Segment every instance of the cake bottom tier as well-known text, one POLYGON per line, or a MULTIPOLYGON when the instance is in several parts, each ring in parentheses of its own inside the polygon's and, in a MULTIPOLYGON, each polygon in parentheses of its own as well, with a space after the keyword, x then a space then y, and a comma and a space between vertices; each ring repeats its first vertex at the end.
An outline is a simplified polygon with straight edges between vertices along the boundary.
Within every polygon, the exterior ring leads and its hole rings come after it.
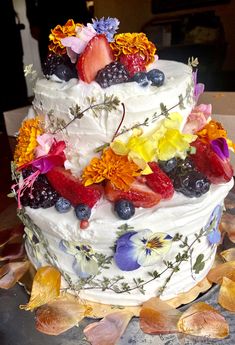
MULTIPOLYGON (((139 305, 150 298, 159 295, 164 300, 172 299, 181 293, 186 292, 199 283, 207 274, 213 264, 217 248, 218 236, 218 225, 221 217, 224 199, 233 185, 233 180, 223 185, 212 185, 209 192, 200 198, 187 198, 177 192, 170 201, 165 201, 150 209, 137 209, 134 217, 126 222, 118 220, 113 213, 112 205, 105 200, 101 201, 93 211, 88 229, 82 231, 72 209, 68 214, 60 214, 53 208, 36 210, 28 208, 20 215, 25 225, 26 238, 25 245, 28 256, 36 268, 49 264, 58 268, 62 274, 63 279, 62 288, 66 288, 70 292, 78 294, 83 299, 110 305, 131 306, 139 305), (118 238, 128 233, 137 237, 135 253, 156 255, 155 263, 146 259, 141 261, 139 268, 128 271, 119 268, 114 259, 118 238), (169 242, 167 252, 160 251, 152 252, 146 247, 144 252, 143 248, 146 243, 150 243, 154 234, 164 234, 169 242), (94 274, 84 274, 86 270, 90 272, 98 266, 98 272, 94 274), (143 246, 139 246, 141 240, 143 246)), ((129 251, 127 246, 126 258, 122 259, 128 263, 133 253, 129 251)))

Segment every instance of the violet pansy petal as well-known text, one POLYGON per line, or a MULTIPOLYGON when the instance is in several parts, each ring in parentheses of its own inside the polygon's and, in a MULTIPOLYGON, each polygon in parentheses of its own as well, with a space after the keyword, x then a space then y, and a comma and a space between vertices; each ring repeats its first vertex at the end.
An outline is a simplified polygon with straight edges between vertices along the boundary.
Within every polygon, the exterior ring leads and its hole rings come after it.
POLYGON ((221 234, 219 230, 213 230, 215 231, 211 231, 207 236, 208 240, 212 245, 215 244, 219 243, 221 238, 221 234))
POLYGON ((116 263, 119 268, 120 269, 124 271, 130 271, 138 269, 140 266, 137 262, 137 248, 130 243, 122 246, 119 246, 114 256, 114 259, 116 263))
POLYGON ((229 151, 227 142, 225 138, 217 138, 219 139, 212 140, 210 144, 213 151, 223 160, 229 158, 229 151))
POLYGON ((132 236, 138 233, 134 231, 129 231, 131 232, 128 232, 119 237, 117 241, 117 249, 119 246, 123 246, 127 244, 132 236))

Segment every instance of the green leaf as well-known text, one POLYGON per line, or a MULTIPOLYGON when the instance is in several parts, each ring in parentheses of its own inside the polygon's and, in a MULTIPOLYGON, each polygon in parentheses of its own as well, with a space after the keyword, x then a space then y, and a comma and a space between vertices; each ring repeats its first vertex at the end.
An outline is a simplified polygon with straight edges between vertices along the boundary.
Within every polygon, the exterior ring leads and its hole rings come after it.
POLYGON ((199 254, 197 257, 195 262, 193 266, 193 269, 195 272, 197 274, 204 269, 205 265, 204 256, 204 254, 199 254))

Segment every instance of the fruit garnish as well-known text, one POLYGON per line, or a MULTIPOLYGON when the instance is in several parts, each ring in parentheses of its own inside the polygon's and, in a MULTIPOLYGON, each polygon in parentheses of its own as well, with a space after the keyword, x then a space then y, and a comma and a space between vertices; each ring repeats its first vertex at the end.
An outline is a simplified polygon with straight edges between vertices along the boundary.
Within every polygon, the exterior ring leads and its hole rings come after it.
POLYGON ((43 73, 48 80, 53 74, 57 76, 60 79, 64 81, 68 81, 73 78, 78 78, 76 69, 75 64, 71 63, 71 62, 67 55, 59 55, 51 53, 47 56, 47 57, 42 67, 43 73))
POLYGON ((117 201, 121 199, 132 201, 133 205, 137 207, 149 208, 159 203, 162 198, 160 194, 156 193, 153 191, 146 185, 138 181, 134 181, 131 185, 129 190, 125 192, 114 187, 112 183, 108 181, 105 186, 105 192, 107 199, 113 202, 113 201, 117 201))
POLYGON ((103 88, 109 87, 109 86, 121 83, 127 82, 129 79, 129 74, 125 68, 124 65, 117 61, 115 61, 104 67, 103 69, 99 70, 97 74, 95 79, 98 84, 103 88))
POLYGON ((193 170, 181 175, 176 176, 174 179, 174 187, 176 191, 181 193, 188 197, 199 197, 204 194, 208 192, 210 187, 210 182, 201 172, 194 170, 193 172, 193 170))
POLYGON ((144 57, 143 57, 138 53, 134 53, 136 54, 129 54, 125 55, 125 54, 120 55, 119 60, 126 68, 128 71, 130 75, 130 77, 133 77, 135 73, 140 72, 145 72, 146 70, 146 63, 144 57))
POLYGON ((212 148, 211 143, 202 142, 199 138, 190 145, 196 148, 196 153, 189 156, 193 161, 197 169, 205 175, 211 182, 215 184, 224 183, 228 182, 233 176, 233 169, 230 163, 228 158, 225 157, 221 158, 212 148))
POLYGON ((147 73, 147 77, 150 82, 151 80, 151 84, 154 86, 158 86, 158 87, 163 85, 165 78, 165 76, 163 72, 157 69, 153 69, 148 72, 147 73))
POLYGON ((171 199, 174 193, 174 188, 173 184, 171 180, 166 174, 166 173, 162 171, 156 162, 150 162, 149 165, 153 173, 150 174, 145 176, 146 180, 146 184, 155 192, 160 194, 163 199, 171 199))
POLYGON ((92 82, 95 78, 99 70, 103 69, 107 65, 114 61, 114 58, 112 50, 105 35, 101 34, 93 37, 89 42, 86 47, 84 51, 80 56, 77 63, 76 67, 78 72, 79 77, 84 81, 88 83, 92 82))
POLYGON ((147 74, 144 72, 138 72, 133 76, 132 80, 138 83, 140 86, 145 87, 149 85, 150 84, 148 78, 147 79, 147 74))
POLYGON ((67 213, 71 208, 71 203, 66 199, 62 197, 61 197, 56 201, 55 206, 56 210, 60 213, 67 213))
POLYGON ((46 175, 51 184, 60 195, 70 201, 73 206, 83 203, 87 204, 91 209, 101 197, 103 192, 102 187, 98 185, 86 187, 83 185, 80 179, 76 178, 68 171, 61 167, 56 167, 49 171, 46 175))
POLYGON ((88 205, 81 203, 82 204, 78 204, 75 208, 75 212, 76 216, 79 220, 88 220, 90 217, 91 213, 91 209, 88 205))
POLYGON ((115 211, 121 219, 126 220, 131 218, 135 213, 135 208, 132 202, 128 200, 122 199, 118 200, 115 203, 114 209, 115 211))

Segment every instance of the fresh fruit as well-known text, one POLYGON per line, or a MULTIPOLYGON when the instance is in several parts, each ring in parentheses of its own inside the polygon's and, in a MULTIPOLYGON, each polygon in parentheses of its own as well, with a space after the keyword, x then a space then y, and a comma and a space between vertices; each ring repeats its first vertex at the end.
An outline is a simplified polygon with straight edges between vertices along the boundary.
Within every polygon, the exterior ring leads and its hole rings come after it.
POLYGON ((168 172, 166 172, 170 178, 174 180, 175 177, 179 175, 184 175, 190 172, 191 171, 195 170, 195 166, 192 160, 188 157, 184 158, 186 159, 177 158, 175 162, 176 164, 176 166, 168 172))
POLYGON ((147 72, 147 77, 150 82, 151 80, 152 85, 154 86, 158 86, 158 87, 163 85, 165 78, 165 76, 163 72, 157 69, 153 69, 147 72))
POLYGON ((68 212, 71 208, 71 203, 66 199, 62 197, 60 197, 55 204, 55 206, 56 210, 60 213, 64 213, 68 212))
POLYGON ((43 73, 48 80, 50 76, 55 75, 60 79, 66 81, 68 81, 73 78, 78 78, 76 69, 75 64, 72 63, 67 55, 59 55, 52 53, 47 56, 47 57, 42 67, 43 73))
POLYGON ((174 193, 174 189, 173 184, 171 180, 166 174, 166 173, 162 171, 156 162, 150 162, 149 165, 153 173, 150 174, 145 176, 146 178, 146 184, 155 192, 160 194, 163 199, 171 199, 174 193))
POLYGON ((76 67, 78 72, 79 77, 84 81, 88 83, 92 82, 95 78, 99 70, 103 69, 107 65, 114 61, 114 58, 112 50, 105 35, 103 34, 98 34, 91 39, 87 45, 84 51, 80 56, 77 63, 76 67))
POLYGON ((119 58, 119 60, 126 68, 130 75, 130 77, 132 77, 138 72, 145 72, 146 70, 145 63, 145 59, 138 53, 134 53, 136 54, 121 54, 119 58))
POLYGON ((81 203, 82 204, 78 204, 75 208, 75 212, 76 216, 79 220, 88 220, 90 217, 91 213, 91 209, 87 204, 81 203))
POLYGON ((81 220, 80 225, 80 229, 84 230, 89 227, 89 221, 87 220, 81 220))
POLYGON ((223 159, 218 156, 212 149, 209 143, 202 142, 199 138, 190 145, 196 148, 196 153, 189 156, 193 161, 197 169, 205 175, 211 182, 215 184, 224 183, 228 182, 233 176, 233 169, 228 159, 223 159))
POLYGON ((97 201, 101 198, 103 191, 102 187, 98 185, 94 185, 87 187, 83 185, 80 179, 76 178, 68 171, 61 167, 55 167, 50 171, 46 174, 51 184, 60 194, 62 196, 71 202, 72 205, 75 206, 82 203, 87 204, 91 209, 95 205, 97 201))
POLYGON ((138 83, 140 86, 145 87, 149 85, 150 84, 146 74, 145 72, 138 72, 133 76, 132 80, 138 83))
POLYGON ((135 208, 132 202, 128 200, 122 199, 115 201, 114 209, 115 211, 121 219, 126 220, 131 218, 135 213, 135 208))
POLYGON ((207 193, 210 187, 210 181, 200 172, 195 170, 182 175, 179 175, 174 178, 174 187, 177 192, 181 192, 183 194, 188 197, 199 197, 204 194, 207 193))
POLYGON ((123 64, 117 61, 113 62, 112 62, 108 65, 99 71, 98 72, 95 79, 98 84, 103 88, 109 87, 109 86, 121 83, 127 82, 129 79, 129 75, 123 64))
POLYGON ((166 161, 163 161, 159 160, 158 163, 159 167, 166 173, 170 173, 177 165, 177 159, 174 157, 166 161))
POLYGON ((161 199, 161 195, 153 191, 146 185, 136 180, 131 185, 129 190, 127 191, 123 191, 116 188, 113 185, 110 181, 107 182, 105 186, 105 192, 107 199, 113 202, 114 200, 114 202, 118 200, 123 199, 131 201, 135 207, 138 207, 149 208, 159 203, 161 199))
MULTIPOLYGON (((21 203, 24 207, 28 206, 35 209, 40 208, 48 208, 54 206, 57 201, 59 198, 59 194, 55 190, 49 183, 45 175, 41 174, 40 174, 34 182, 32 188, 30 187, 25 189, 20 199, 21 203)), ((31 175, 34 171, 34 169, 28 168, 29 169, 24 169, 22 173, 23 177, 24 178, 25 178, 31 175)))

